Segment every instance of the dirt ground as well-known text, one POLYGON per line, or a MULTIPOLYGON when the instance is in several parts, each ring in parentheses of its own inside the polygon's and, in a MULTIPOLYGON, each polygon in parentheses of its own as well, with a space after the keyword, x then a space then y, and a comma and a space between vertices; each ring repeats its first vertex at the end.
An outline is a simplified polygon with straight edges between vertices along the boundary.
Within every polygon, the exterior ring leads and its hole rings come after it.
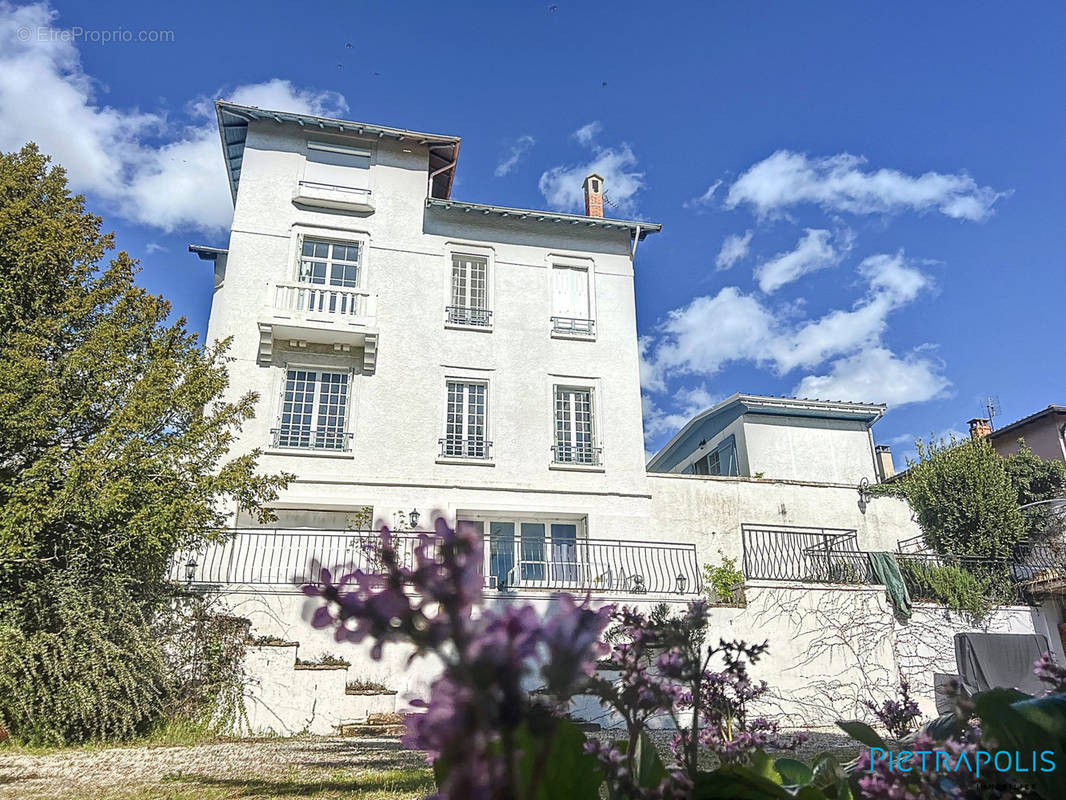
POLYGON ((401 748, 399 741, 340 738, 298 738, 222 742, 185 747, 126 747, 103 749, 73 749, 38 755, 0 751, 0 798, 47 798, 137 795, 166 796, 165 786, 177 786, 185 779, 223 784, 242 778, 261 782, 287 780, 298 774, 301 781, 325 780, 341 771, 351 774, 362 769, 378 771, 419 769, 427 766, 423 754, 401 748))

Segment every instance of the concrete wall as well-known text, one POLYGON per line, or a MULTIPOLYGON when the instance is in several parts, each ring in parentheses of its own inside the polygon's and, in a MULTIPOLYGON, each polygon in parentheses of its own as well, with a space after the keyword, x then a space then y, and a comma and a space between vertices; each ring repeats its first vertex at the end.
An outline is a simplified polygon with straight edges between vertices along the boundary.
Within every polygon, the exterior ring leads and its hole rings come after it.
POLYGON ((718 549, 739 561, 741 554, 741 525, 746 524, 778 525, 856 530, 860 550, 895 550, 898 541, 921 533, 906 502, 891 498, 875 498, 863 508, 854 485, 807 483, 746 478, 663 474, 649 474, 652 526, 658 537, 680 536, 679 541, 694 541, 702 563, 719 562, 718 549))
MULTIPOLYGON (((872 719, 863 702, 878 702, 896 694, 900 673, 906 677, 925 717, 934 717, 933 673, 956 674, 953 634, 961 632, 1038 633, 1047 636, 1059 658, 1062 650, 1040 609, 1021 607, 996 608, 980 625, 937 606, 918 604, 910 621, 896 620, 883 587, 786 584, 752 581, 746 585, 746 607, 710 607, 708 641, 739 639, 770 643, 767 655, 749 670, 755 679, 768 681, 772 691, 755 711, 778 719, 785 727, 830 728, 841 718, 872 719)), ((252 647, 245 665, 248 677, 246 733, 331 733, 339 725, 363 720, 368 713, 411 710, 410 700, 425 697, 440 665, 432 658, 410 659, 410 648, 387 644, 381 660, 370 659, 368 647, 335 641, 332 630, 312 630, 308 619, 319 602, 288 591, 272 592, 234 588, 221 597, 231 611, 251 619, 253 636, 267 635, 299 642, 299 657, 310 661, 328 653, 351 661, 349 670, 293 670, 296 652, 294 647, 252 647), (382 684, 398 694, 368 697, 344 695, 344 681, 357 678, 382 684)), ((591 698, 578 698, 572 714, 609 727, 619 723, 591 698)), ((541 614, 548 612, 554 602, 542 594, 526 594, 503 602, 531 603, 541 614)), ((677 612, 685 605, 675 599, 627 597, 615 601, 644 608, 663 599, 677 612)))

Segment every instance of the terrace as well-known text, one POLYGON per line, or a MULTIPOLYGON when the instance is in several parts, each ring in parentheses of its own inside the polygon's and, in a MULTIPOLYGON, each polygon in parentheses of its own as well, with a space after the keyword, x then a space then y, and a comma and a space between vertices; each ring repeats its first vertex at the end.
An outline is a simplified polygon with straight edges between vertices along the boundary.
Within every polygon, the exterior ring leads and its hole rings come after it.
MULTIPOLYGON (((579 538, 564 543, 541 543, 540 547, 491 536, 486 543, 484 569, 486 590, 502 592, 546 590, 613 595, 693 596, 703 591, 694 544, 579 538)), ((370 530, 323 530, 264 528, 225 530, 223 539, 196 551, 181 553, 171 566, 170 580, 189 584, 223 586, 294 586, 321 582, 324 568, 335 577, 359 569, 367 573, 381 572, 379 532, 370 530)), ((391 539, 403 565, 414 567, 419 532, 394 532, 391 539)))

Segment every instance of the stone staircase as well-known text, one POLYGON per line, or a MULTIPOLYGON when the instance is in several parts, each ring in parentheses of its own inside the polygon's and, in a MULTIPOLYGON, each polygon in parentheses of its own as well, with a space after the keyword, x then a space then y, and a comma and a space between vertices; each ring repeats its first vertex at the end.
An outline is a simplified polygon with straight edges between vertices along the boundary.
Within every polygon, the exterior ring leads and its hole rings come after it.
POLYGON ((259 642, 252 640, 246 645, 245 666, 245 718, 240 725, 240 733, 248 735, 294 735, 299 734, 330 735, 397 736, 403 733, 402 717, 396 713, 397 697, 396 691, 348 690, 348 663, 301 661, 298 656, 300 643, 279 641, 259 642))

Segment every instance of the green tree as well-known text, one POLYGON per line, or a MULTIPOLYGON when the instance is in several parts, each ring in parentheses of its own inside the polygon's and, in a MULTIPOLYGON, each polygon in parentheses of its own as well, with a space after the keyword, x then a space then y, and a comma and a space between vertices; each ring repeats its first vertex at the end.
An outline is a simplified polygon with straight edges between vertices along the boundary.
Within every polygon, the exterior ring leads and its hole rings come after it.
POLYGON ((917 442, 919 460, 910 464, 907 471, 896 481, 880 485, 879 491, 904 498, 910 504, 927 543, 940 553, 983 558, 1009 558, 1017 543, 1025 534, 1024 520, 1018 509, 1018 496, 1007 469, 1007 464, 985 439, 917 442))
MULTIPOLYGON (((1019 450, 1005 459, 1006 469, 1016 493, 1017 503, 1021 506, 1062 496, 1066 483, 1066 464, 1056 460, 1043 460, 1026 445, 1024 439, 1018 439, 1019 450)), ((1047 533, 1049 524, 1061 518, 1045 505, 1022 510, 1027 537, 1036 539, 1047 533)))
POLYGON ((243 423, 253 416, 254 393, 227 402, 226 344, 203 347, 182 318, 171 322, 169 303, 135 285, 137 263, 123 251, 104 261, 114 246, 113 234, 101 234, 101 218, 86 212, 84 198, 68 192, 65 174, 31 144, 14 154, 0 154, 0 619, 30 641, 37 633, 63 637, 65 615, 55 605, 83 604, 86 614, 98 620, 104 640, 129 641, 129 631, 117 631, 115 609, 129 608, 131 618, 146 620, 167 596, 166 569, 177 550, 219 535, 233 506, 259 513, 290 477, 257 473, 258 450, 231 458, 227 453, 243 423))

